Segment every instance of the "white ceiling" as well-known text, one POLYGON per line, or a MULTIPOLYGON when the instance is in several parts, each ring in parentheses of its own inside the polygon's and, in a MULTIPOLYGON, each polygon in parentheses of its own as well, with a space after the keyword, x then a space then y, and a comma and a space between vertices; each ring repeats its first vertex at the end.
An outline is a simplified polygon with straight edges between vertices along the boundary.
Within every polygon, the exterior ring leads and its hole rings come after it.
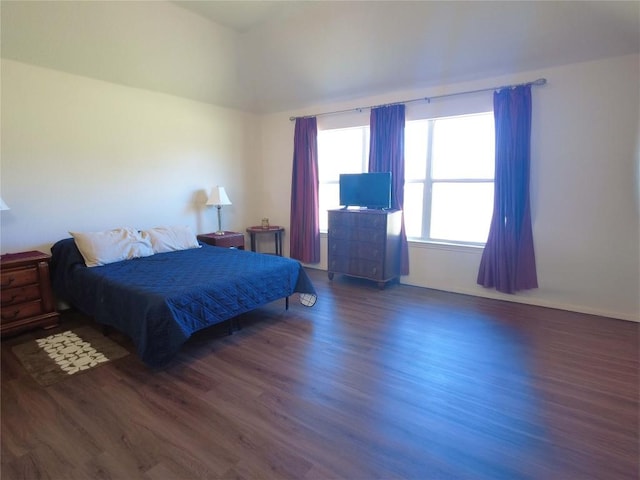
POLYGON ((258 113, 283 111, 334 100, 373 95, 396 90, 450 83, 640 52, 640 2, 590 1, 296 1, 86 1, 82 2, 1 0, 2 57, 108 81, 258 113))

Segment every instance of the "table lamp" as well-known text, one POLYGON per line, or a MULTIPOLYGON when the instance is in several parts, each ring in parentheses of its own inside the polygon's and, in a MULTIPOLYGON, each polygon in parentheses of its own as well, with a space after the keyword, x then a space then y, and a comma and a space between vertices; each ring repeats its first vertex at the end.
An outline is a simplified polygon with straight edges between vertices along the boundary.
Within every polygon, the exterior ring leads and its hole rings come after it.
POLYGON ((212 205, 216 206, 217 210, 218 220, 218 231, 215 232, 216 235, 223 235, 224 233, 221 227, 221 209, 223 205, 232 205, 230 200, 226 193, 224 187, 217 186, 213 188, 213 189, 205 205, 212 205))

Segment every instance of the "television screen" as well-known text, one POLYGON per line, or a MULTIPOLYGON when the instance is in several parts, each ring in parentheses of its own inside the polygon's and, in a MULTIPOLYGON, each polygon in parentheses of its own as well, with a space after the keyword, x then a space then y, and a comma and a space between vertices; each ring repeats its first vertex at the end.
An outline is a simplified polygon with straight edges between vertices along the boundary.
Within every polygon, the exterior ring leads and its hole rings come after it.
POLYGON ((391 172, 380 172, 380 173, 340 174, 339 187, 340 205, 345 207, 354 206, 375 209, 387 209, 391 207, 391 172))

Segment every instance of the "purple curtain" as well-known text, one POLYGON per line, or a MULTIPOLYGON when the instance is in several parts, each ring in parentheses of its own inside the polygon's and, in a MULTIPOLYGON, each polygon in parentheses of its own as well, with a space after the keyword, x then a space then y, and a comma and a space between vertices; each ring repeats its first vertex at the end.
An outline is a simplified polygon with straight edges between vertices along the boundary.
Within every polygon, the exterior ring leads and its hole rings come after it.
POLYGON ((295 125, 292 182, 290 229, 290 257, 305 263, 318 263, 320 259, 319 204, 318 197, 319 187, 317 141, 317 124, 316 117, 310 118, 297 118, 295 125))
MULTIPOLYGON (((371 110, 370 119, 370 137, 369 172, 392 172, 392 208, 403 210, 405 173, 404 152, 405 106, 401 104, 379 107, 371 110)), ((409 275, 409 262, 408 245, 404 222, 404 213, 403 211, 401 229, 401 266, 400 271, 402 275, 409 275)))
POLYGON ((495 141, 495 184, 493 217, 487 242, 482 255, 477 282, 485 287, 494 288, 501 292, 512 293, 523 289, 538 288, 532 232, 529 193, 530 160, 531 98, 531 87, 526 85, 494 92, 495 141))

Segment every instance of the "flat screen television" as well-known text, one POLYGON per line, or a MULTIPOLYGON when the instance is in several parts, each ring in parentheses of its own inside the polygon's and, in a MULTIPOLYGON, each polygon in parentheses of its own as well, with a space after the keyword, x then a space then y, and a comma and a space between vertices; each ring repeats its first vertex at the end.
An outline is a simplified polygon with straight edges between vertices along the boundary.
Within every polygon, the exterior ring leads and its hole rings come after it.
POLYGON ((346 208, 352 206, 373 209, 389 209, 391 206, 391 172, 374 173, 348 174, 341 174, 339 178, 339 189, 340 205, 346 208))

